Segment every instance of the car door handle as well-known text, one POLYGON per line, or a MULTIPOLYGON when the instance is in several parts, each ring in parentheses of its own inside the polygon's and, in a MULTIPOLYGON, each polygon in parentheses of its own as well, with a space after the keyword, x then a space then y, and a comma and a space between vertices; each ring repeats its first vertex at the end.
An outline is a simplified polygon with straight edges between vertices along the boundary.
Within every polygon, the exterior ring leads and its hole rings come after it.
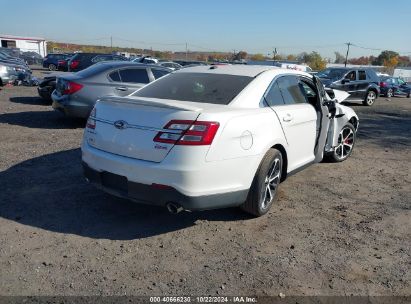
POLYGON ((293 120, 293 116, 291 114, 287 113, 286 116, 283 117, 283 121, 285 122, 289 122, 293 120))
POLYGON ((115 89, 119 91, 126 91, 129 89, 126 87, 116 87, 115 89))

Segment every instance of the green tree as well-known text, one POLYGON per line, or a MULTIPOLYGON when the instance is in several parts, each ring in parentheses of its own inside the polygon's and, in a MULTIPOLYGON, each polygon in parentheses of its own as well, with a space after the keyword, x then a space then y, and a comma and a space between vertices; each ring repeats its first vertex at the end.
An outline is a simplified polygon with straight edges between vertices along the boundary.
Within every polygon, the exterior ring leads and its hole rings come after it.
POLYGON ((339 64, 345 63, 345 58, 342 54, 338 52, 334 52, 335 54, 335 58, 336 58, 334 62, 334 63, 339 64))
POLYGON ((299 61, 301 61, 305 63, 310 66, 310 68, 314 70, 315 71, 317 71, 325 69, 327 63, 325 59, 323 59, 319 53, 314 51, 310 53, 302 52, 298 57, 299 61))
POLYGON ((384 65, 384 61, 389 62, 392 58, 397 57, 398 59, 399 55, 397 52, 393 51, 385 50, 386 51, 382 51, 378 57, 376 58, 372 64, 375 65, 384 65))
POLYGON ((290 54, 285 58, 289 61, 296 61, 297 60, 297 56, 292 54, 290 54))
POLYGON ((246 59, 248 55, 247 52, 243 51, 239 51, 241 52, 236 53, 233 58, 233 60, 241 60, 246 59))

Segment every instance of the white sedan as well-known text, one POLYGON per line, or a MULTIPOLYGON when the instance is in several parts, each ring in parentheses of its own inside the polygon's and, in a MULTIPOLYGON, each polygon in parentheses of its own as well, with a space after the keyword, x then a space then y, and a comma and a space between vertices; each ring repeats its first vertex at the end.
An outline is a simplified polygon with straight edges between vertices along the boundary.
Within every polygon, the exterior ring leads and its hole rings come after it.
MULTIPOLYGON (((201 210, 234 206, 240 206, 246 211, 256 216, 261 216, 267 212, 275 200, 280 182, 290 175, 326 157, 337 162, 342 161, 351 155, 355 143, 358 124, 358 118, 352 109, 341 105, 327 94, 318 78, 304 72, 265 66, 226 65, 222 66, 200 66, 180 70, 157 80, 127 97, 104 97, 97 102, 88 120, 82 145, 82 160, 86 179, 104 191, 142 203, 166 206, 170 212, 176 213, 182 210, 201 210)), ((338 100, 342 92, 334 92, 338 100)))

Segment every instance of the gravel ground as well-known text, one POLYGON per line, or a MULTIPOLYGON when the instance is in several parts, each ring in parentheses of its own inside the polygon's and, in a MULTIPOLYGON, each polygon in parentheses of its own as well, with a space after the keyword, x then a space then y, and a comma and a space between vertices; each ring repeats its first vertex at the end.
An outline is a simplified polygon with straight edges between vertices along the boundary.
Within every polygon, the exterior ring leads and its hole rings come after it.
POLYGON ((67 120, 38 98, 35 87, 5 87, 0 94, 0 295, 277 295, 281 293, 288 295, 411 295, 411 176, 411 98, 378 99, 373 108, 352 104, 361 119, 358 142, 352 157, 343 163, 333 164, 323 163, 314 165, 288 179, 280 187, 279 200, 265 217, 254 219, 237 209, 231 209, 170 215, 162 208, 139 205, 99 192, 83 181, 80 163, 80 144, 84 122, 67 120))

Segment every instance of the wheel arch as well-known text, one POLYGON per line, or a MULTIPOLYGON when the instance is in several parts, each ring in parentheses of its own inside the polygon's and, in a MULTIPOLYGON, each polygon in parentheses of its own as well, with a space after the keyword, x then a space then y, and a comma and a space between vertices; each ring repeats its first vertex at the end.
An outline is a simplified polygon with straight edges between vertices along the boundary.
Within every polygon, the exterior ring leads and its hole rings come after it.
POLYGON ((288 159, 287 153, 286 150, 283 145, 279 144, 276 144, 271 147, 272 148, 279 150, 282 155, 283 160, 282 169, 282 173, 283 173, 281 177, 281 181, 284 181, 287 177, 288 159))
POLYGON ((353 116, 347 121, 353 125, 356 131, 358 130, 358 126, 359 122, 358 118, 354 116, 353 116))
POLYGON ((377 98, 379 94, 378 89, 373 86, 370 86, 368 89, 366 94, 368 94, 369 91, 374 91, 377 96, 375 97, 377 98))

